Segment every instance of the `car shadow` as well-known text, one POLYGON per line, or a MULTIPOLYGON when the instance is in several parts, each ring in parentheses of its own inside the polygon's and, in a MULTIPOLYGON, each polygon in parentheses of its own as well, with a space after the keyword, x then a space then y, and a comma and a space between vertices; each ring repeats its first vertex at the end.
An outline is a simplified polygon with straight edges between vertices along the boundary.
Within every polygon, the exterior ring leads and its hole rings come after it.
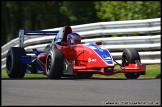
POLYGON ((157 80, 159 78, 161 78, 161 74, 160 74, 156 76, 157 80))

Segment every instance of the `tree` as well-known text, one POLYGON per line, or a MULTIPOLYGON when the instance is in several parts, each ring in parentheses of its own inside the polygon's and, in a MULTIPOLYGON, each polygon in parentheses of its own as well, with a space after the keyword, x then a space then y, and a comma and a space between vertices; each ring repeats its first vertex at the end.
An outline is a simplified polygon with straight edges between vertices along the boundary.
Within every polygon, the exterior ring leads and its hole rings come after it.
POLYGON ((21 13, 22 9, 22 5, 20 1, 15 1, 17 2, 2 2, 1 5, 2 10, 1 17, 2 18, 1 29, 2 29, 1 36, 2 34, 1 38, 1 42, 2 44, 6 42, 7 41, 11 40, 11 39, 15 38, 15 33, 13 33, 17 31, 15 30, 17 30, 15 26, 19 27, 23 25, 22 20, 21 14, 22 12, 21 13), (3 38, 6 37, 8 38, 3 38), (18 13, 20 14, 17 14, 18 13), (16 19, 18 20, 15 20, 16 19))
POLYGON ((155 18, 159 18, 161 15, 160 10, 161 12, 160 1, 103 1, 101 2, 95 2, 95 6, 97 14, 97 17, 104 21, 112 21, 127 20, 131 20, 144 19, 155 18))
POLYGON ((95 22, 99 19, 97 19, 95 10, 94 5, 95 5, 93 1, 85 1, 87 2, 83 1, 64 1, 61 7, 60 8, 61 13, 65 15, 65 16, 69 18, 70 22, 71 25, 75 25, 79 24, 90 23, 95 22))
POLYGON ((1 43, 2 45, 11 40, 12 39, 16 38, 19 30, 22 29, 38 30, 59 27, 67 25, 74 25, 104 21, 110 21, 129 20, 146 19, 153 18, 157 18, 161 17, 161 8, 160 1, 2 1, 1 4, 1 43))
POLYGON ((7 42, 19 36, 17 35, 20 29, 25 29, 36 30, 47 29, 65 25, 68 21, 66 16, 65 18, 64 16, 60 11, 60 6, 62 5, 62 1, 38 1, 40 2, 34 1, 3 1, 1 4, 2 11, 1 14, 2 23, 1 24, 1 31, 2 29, 1 36, 1 43, 2 45, 7 42))

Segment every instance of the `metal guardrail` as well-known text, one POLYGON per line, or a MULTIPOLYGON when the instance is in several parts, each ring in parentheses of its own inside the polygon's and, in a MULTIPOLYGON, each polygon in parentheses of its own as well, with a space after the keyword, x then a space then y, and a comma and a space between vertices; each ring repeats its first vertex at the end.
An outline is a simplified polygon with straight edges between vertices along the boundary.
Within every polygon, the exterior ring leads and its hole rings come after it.
MULTIPOLYGON (((150 64, 161 63, 160 58, 161 54, 159 50, 160 50, 161 44, 161 34, 160 36, 161 30, 161 18, 156 18, 156 19, 136 20, 122 21, 106 22, 102 22, 87 24, 72 26, 71 25, 73 32, 76 32, 81 35, 82 39, 82 42, 88 43, 89 42, 94 43, 100 40, 103 44, 103 46, 111 51, 113 57, 118 59, 121 55, 123 50, 127 48, 134 48, 140 51, 139 53, 142 58, 141 57, 141 62, 146 64, 150 64), (114 34, 116 35, 121 34, 126 34, 124 35, 131 34, 143 34, 148 35, 150 36, 146 36, 118 37, 108 37, 108 35, 112 35, 114 34), (98 38, 93 38, 94 36, 98 38), (105 35, 104 36, 104 37, 101 36, 105 35)), ((30 50, 33 48, 38 48, 38 50, 44 50, 45 46, 50 42, 52 41, 55 36, 56 35, 52 35, 50 36, 38 36, 40 37, 34 36, 25 36, 24 46, 26 50, 30 50)), ((15 38, 3 46, 1 48, 2 51, 1 56, 1 68, 5 68, 6 56, 7 52, 10 47, 16 47, 20 44, 17 42, 19 42, 18 38, 15 38)), ((63 27, 58 27, 60 28, 46 29, 42 31, 57 31, 61 29, 63 27)))
MULTIPOLYGON (((122 34, 143 34, 156 33, 160 33, 161 31, 161 18, 156 18, 154 19, 137 20, 120 21, 104 22, 93 23, 80 25, 72 26, 71 26, 73 30, 74 31, 78 33, 83 37, 92 36, 100 36, 105 35, 122 34)), ((59 30, 61 28, 55 28, 53 29, 46 29, 45 31, 59 30)))

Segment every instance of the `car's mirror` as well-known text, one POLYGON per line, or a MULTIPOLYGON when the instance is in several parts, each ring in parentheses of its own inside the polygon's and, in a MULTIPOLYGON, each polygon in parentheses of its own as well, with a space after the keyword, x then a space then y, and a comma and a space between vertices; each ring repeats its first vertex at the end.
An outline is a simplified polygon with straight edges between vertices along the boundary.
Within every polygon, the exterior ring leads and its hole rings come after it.
POLYGON ((94 44, 101 45, 102 45, 102 42, 97 42, 94 44))

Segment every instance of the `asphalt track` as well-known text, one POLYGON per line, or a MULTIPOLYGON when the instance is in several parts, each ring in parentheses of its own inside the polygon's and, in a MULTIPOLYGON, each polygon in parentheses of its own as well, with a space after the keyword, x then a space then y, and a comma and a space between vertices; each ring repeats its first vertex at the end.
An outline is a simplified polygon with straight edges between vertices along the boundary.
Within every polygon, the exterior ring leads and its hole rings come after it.
POLYGON ((3 106, 8 105, 13 105, 17 106, 24 105, 38 105, 42 106, 44 105, 48 106, 49 105, 57 106, 58 105, 99 105, 103 106, 108 105, 161 105, 161 79, 150 79, 144 78, 146 79, 129 80, 122 78, 109 78, 105 79, 99 78, 84 79, 68 78, 63 78, 60 80, 38 79, 2 79, 1 82, 1 105, 3 106))

